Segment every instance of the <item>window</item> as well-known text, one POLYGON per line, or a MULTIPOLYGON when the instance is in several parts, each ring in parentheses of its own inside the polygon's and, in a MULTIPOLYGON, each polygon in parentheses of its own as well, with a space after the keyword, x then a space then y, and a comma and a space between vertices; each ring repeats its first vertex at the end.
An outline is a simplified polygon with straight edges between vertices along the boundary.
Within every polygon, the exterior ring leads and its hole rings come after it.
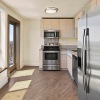
POLYGON ((7 50, 8 52, 7 56, 8 55, 7 57, 8 61, 7 59, 8 64, 7 64, 9 72, 10 73, 12 73, 14 70, 19 69, 20 69, 20 21, 19 21, 11 16, 9 14, 8 16, 8 40, 7 38, 8 42, 7 40, 8 44, 7 48, 8 46, 7 50))
POLYGON ((9 47, 10 45, 9 50, 9 57, 10 55, 9 60, 9 66, 13 66, 14 64, 14 35, 15 29, 13 24, 9 24, 9 47))

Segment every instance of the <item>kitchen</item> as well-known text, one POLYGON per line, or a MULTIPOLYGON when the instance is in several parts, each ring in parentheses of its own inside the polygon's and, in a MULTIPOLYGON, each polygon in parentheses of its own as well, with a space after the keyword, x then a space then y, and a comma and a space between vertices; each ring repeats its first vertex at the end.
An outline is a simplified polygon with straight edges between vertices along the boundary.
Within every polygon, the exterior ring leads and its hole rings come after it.
MULTIPOLYGON (((19 6, 19 1, 16 1, 16 6, 14 1, 1 0, 0 4, 0 8, 6 13, 4 15, 6 20, 7 18, 7 14, 8 14, 16 19, 20 21, 20 48, 19 46, 20 52, 20 56, 19 58, 20 68, 15 70, 19 71, 22 68, 23 71, 23 68, 28 70, 28 68, 33 70, 34 68, 33 75, 34 79, 31 78, 31 76, 24 77, 20 78, 18 78, 18 81, 22 81, 25 79, 29 79, 33 81, 29 87, 31 89, 27 89, 27 94, 24 90, 20 92, 24 93, 22 92, 24 91, 26 93, 23 100, 47 100, 45 99, 54 100, 63 100, 67 99, 68 100, 72 99, 73 100, 78 100, 76 99, 82 100, 82 96, 77 94, 77 90, 77 86, 80 86, 77 81, 77 75, 78 73, 76 69, 77 65, 77 56, 79 58, 79 54, 77 55, 77 48, 81 48, 82 48, 78 41, 82 41, 82 37, 79 39, 80 36, 78 36, 79 32, 80 32, 84 30, 83 28, 81 31, 79 29, 81 22, 82 16, 85 16, 86 13, 92 12, 98 9, 99 9, 100 4, 100 0, 86 0, 88 1, 77 0, 77 2, 70 0, 72 1, 64 1, 63 4, 62 3, 62 1, 57 2, 56 0, 46 1, 46 4, 45 3, 42 6, 42 12, 38 12, 41 8, 38 8, 36 11, 35 9, 39 2, 34 0, 34 3, 30 2, 25 2, 25 5, 23 5, 23 0, 19 6), (43 84, 45 84, 46 80, 48 81, 48 86, 46 87, 49 87, 48 92, 50 87, 50 83, 55 80, 58 82, 56 78, 58 78, 61 83, 57 83, 57 84, 61 84, 63 85, 57 85, 62 87, 61 88, 53 87, 58 91, 57 95, 55 95, 51 94, 55 91, 51 90, 50 90, 51 95, 48 95, 49 93, 45 96, 43 95, 44 91, 43 93, 39 92, 35 86, 36 83, 34 81, 38 82, 40 81, 35 78, 39 78, 41 81, 43 83, 37 86, 40 87, 41 91, 45 89, 43 84), (56 14, 46 14, 45 11, 44 6, 45 8, 49 7, 54 6, 58 8, 56 14), (54 52, 53 52, 52 56, 47 56, 45 55, 45 51, 48 50, 48 47, 54 51, 56 50, 60 52, 59 56, 54 56, 54 52), (59 57, 59 61, 56 61, 56 63, 59 62, 59 67, 57 67, 58 65, 53 69, 52 68, 52 58, 58 59, 59 57), (56 35, 53 35, 53 38, 50 37, 48 40, 48 33, 46 38, 44 32, 44 30, 51 32, 56 35), (36 96, 34 91, 33 93, 35 99, 31 99, 34 97, 31 94, 29 97, 29 92, 33 91, 31 88, 32 85, 36 91, 38 91, 36 96), (66 76, 69 80, 68 87, 70 91, 67 94, 67 81, 66 76), (60 3, 64 6, 68 6, 68 10, 62 7, 62 9, 59 8, 61 8, 60 3), (49 61, 47 62, 44 61, 44 58, 50 58, 49 61), (50 73, 52 73, 52 77, 52 81, 47 80, 48 79, 51 79, 50 73), (55 68, 59 68, 60 71, 54 71, 55 68), (73 11, 73 8, 69 6, 71 3, 72 5, 75 9, 73 11), (62 94, 59 98, 59 96, 60 90, 62 94), (50 71, 47 71, 49 70, 44 68, 47 68, 47 64, 50 71), (44 82, 40 79, 44 79, 45 82, 44 82), (45 74, 49 77, 46 78, 45 74), (49 66, 49 62, 50 60, 50 68, 49 66), (58 37, 57 34, 55 33, 59 33, 58 37), (33 12, 34 14, 36 16, 33 16, 33 12), (39 86, 43 86, 43 88, 41 87, 39 86), (66 87, 64 90, 64 86, 66 87), (54 4, 57 3, 57 5, 54 4), (45 6, 47 4, 48 6, 45 6), (43 96, 45 97, 40 97, 43 96)), ((0 75, 0 83, 2 82, 4 74, 9 78, 12 83, 8 90, 7 88, 8 82, 7 80, 2 84, 6 86, 4 86, 0 91, 0 99, 6 96, 6 94, 9 94, 10 92, 7 93, 12 86, 17 82, 16 78, 10 78, 9 71, 7 76, 7 72, 3 74, 4 71, 1 68, 0 75)), ((4 59, 3 59, 5 63, 3 66, 7 67, 7 61, 6 57, 7 53, 6 49, 4 49, 7 48, 7 40, 6 42, 7 36, 7 23, 5 23, 5 25, 1 33, 5 31, 5 36, 3 36, 3 40, 1 39, 2 40, 1 44, 4 43, 5 48, 3 46, 2 46, 1 50, 4 51, 2 55, 4 59)), ((88 97, 89 97, 87 91, 83 90, 86 91, 82 94, 85 96, 85 92, 88 97)), ((79 65, 79 60, 78 58, 78 67, 79 65)), ((98 100, 100 98, 96 96, 98 100)), ((86 100, 84 96, 83 100, 86 100)), ((80 53, 79 49, 78 50, 78 54, 79 52, 80 53)), ((94 95, 95 100, 96 100, 95 96, 94 95)), ((85 46, 85 41, 84 44, 85 46)), ((88 75, 83 75, 86 76, 88 75)), ((23 99, 18 99, 21 100, 23 99)))

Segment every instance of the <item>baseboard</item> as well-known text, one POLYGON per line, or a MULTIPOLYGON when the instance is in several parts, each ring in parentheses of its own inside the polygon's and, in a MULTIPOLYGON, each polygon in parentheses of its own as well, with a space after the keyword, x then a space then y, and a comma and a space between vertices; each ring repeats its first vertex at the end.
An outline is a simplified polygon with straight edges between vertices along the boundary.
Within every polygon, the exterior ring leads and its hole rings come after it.
POLYGON ((40 66, 35 66, 31 65, 33 66, 29 65, 25 65, 21 68, 26 67, 38 67, 40 66))
MULTIPOLYGON (((69 70, 66 68, 62 68, 59 70, 69 70)), ((39 68, 39 70, 43 70, 43 68, 39 68)))
POLYGON ((66 68, 60 68, 60 70, 69 70, 66 68))
POLYGON ((43 70, 43 68, 39 68, 39 70, 43 70))
POLYGON ((14 71, 10 73, 10 77, 18 70, 15 69, 14 71))

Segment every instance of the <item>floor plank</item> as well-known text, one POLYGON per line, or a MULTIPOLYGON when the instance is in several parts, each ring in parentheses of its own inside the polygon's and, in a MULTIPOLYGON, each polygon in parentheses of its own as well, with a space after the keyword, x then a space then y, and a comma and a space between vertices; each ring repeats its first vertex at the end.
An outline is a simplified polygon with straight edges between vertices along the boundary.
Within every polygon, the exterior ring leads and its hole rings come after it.
POLYGON ((0 91, 0 99, 4 96, 15 82, 27 80, 32 80, 32 81, 23 99, 24 100, 77 100, 77 87, 76 85, 72 80, 68 72, 69 71, 39 71, 38 67, 31 67, 27 66, 22 69, 23 70, 35 69, 35 70, 32 76, 28 76, 16 78, 11 78, 9 83, 4 86, 0 91))

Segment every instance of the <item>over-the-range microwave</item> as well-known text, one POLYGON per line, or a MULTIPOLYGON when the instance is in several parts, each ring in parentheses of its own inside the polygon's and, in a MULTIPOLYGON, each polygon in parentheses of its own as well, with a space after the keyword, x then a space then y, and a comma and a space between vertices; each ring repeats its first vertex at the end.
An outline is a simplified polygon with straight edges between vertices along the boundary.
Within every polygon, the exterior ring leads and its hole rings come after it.
POLYGON ((44 30, 44 38, 59 38, 59 30, 44 30))

